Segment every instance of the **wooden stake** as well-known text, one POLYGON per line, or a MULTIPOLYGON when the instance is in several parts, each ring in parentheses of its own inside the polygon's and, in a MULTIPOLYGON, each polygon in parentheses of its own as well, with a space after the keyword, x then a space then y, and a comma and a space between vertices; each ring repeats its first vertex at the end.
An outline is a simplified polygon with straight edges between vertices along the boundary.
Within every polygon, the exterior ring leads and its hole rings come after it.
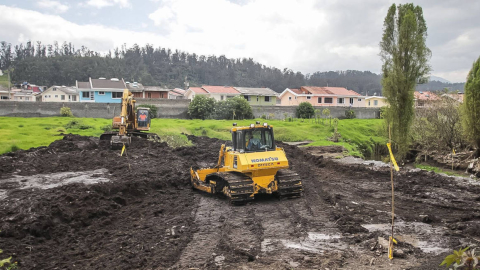
MULTIPOLYGON (((390 164, 391 180, 392 199, 392 226, 391 233, 393 239, 394 233, 394 189, 393 172, 393 162, 394 161, 390 160, 390 164)), ((391 127, 389 124, 389 142, 391 145, 391 127)))

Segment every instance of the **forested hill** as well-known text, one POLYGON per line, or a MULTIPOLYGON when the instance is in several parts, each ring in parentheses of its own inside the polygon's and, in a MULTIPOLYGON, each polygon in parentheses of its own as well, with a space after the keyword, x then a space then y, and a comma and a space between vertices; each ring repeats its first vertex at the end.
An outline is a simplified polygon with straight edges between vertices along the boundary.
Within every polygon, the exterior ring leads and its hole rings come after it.
POLYGON ((347 70, 343 71, 316 72, 312 74, 304 74, 287 69, 280 69, 263 65, 250 58, 236 59, 229 59, 224 56, 209 56, 193 54, 177 50, 173 51, 162 47, 155 48, 149 45, 117 48, 104 55, 84 47, 76 48, 70 43, 47 45, 29 42, 13 46, 6 42, 0 42, 0 70, 13 69, 12 81, 17 83, 25 81, 39 85, 75 85, 75 80, 86 81, 90 77, 123 78, 127 81, 136 81, 146 85, 158 85, 171 88, 176 87, 184 88, 184 82, 188 81, 190 86, 211 85, 224 85, 250 87, 268 87, 278 92, 282 91, 286 88, 297 88, 304 85, 319 86, 332 86, 345 87, 364 95, 381 94, 381 75, 366 71, 347 70))

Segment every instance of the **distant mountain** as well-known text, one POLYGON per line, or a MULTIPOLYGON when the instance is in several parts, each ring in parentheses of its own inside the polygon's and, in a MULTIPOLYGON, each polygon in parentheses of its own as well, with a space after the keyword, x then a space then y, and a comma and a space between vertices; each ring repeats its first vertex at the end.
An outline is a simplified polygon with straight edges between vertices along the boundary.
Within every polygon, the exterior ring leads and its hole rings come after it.
POLYGON ((458 90, 459 92, 463 92, 464 90, 465 83, 453 83, 447 82, 447 83, 436 80, 432 80, 427 83, 418 85, 416 87, 417 92, 418 91, 440 91, 446 88, 450 91, 454 91, 458 90))
POLYGON ((435 76, 430 76, 429 82, 430 81, 438 81, 444 83, 451 83, 451 82, 443 78, 435 76))

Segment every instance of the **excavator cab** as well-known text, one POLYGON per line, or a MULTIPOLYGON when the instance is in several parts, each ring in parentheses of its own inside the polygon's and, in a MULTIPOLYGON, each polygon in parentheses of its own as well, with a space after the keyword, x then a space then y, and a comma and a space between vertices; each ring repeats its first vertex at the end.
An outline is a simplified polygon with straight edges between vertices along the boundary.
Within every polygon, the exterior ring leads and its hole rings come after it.
POLYGON ((150 110, 147 108, 139 107, 137 110, 137 130, 144 130, 148 131, 150 127, 151 120, 150 115, 150 110))

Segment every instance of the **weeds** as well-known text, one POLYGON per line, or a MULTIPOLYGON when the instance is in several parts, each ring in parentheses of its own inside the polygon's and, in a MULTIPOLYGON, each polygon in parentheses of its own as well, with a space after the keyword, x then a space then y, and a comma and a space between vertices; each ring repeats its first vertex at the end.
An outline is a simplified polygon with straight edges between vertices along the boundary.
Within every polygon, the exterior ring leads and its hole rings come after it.
POLYGON ((81 121, 77 119, 74 119, 67 123, 64 127, 67 129, 77 129, 84 130, 89 129, 94 127, 85 124, 81 121))
POLYGON ((453 265, 454 269, 471 270, 475 270, 480 269, 480 264, 479 262, 480 258, 480 254, 475 252, 475 249, 469 251, 469 246, 463 249, 455 250, 453 254, 447 256, 439 266, 445 265, 447 268, 453 265))

